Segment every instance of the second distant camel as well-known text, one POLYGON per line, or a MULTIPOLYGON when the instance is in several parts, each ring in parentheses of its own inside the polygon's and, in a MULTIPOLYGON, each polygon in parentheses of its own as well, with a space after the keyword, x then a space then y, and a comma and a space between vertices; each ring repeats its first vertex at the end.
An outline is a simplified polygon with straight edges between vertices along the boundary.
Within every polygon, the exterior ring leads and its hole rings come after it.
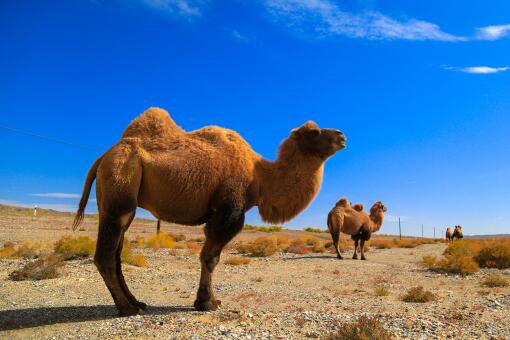
POLYGON ((338 258, 342 259, 341 251, 339 243, 340 237, 340 233, 349 234, 354 241, 355 245, 354 250, 353 259, 357 259, 357 252, 358 244, 360 244, 361 260, 366 260, 364 253, 365 242, 369 240, 372 233, 377 232, 381 227, 383 223, 385 213, 387 209, 381 201, 378 201, 370 208, 370 215, 363 211, 363 205, 359 204, 352 206, 345 197, 337 202, 335 207, 329 212, 327 222, 329 231, 330 231, 338 258))

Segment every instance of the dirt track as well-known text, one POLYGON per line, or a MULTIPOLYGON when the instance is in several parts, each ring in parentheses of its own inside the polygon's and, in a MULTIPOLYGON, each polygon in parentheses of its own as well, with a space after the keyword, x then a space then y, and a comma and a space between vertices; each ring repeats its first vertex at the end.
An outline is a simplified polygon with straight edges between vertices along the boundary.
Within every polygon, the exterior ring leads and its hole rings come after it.
MULTIPOLYGON (((99 338, 114 337, 215 338, 312 338, 327 335, 342 321, 355 320, 361 315, 377 316, 386 328, 398 338, 510 338, 510 299, 510 288, 489 289, 480 287, 480 280, 487 274, 486 270, 469 277, 449 276, 431 273, 419 268, 416 263, 425 255, 440 255, 445 247, 442 243, 409 249, 371 250, 367 255, 369 261, 339 260, 329 254, 294 255, 288 254, 264 258, 252 259, 249 265, 233 267, 220 263, 217 269, 214 282, 218 298, 222 300, 222 306, 218 311, 206 313, 195 312, 191 307, 195 297, 199 275, 198 255, 169 255, 167 251, 140 250, 147 258, 149 264, 147 268, 124 266, 127 283, 138 298, 150 305, 145 315, 118 319, 111 298, 91 259, 67 262, 65 277, 50 280, 13 282, 8 280, 8 274, 22 265, 23 260, 0 260, 0 338, 99 338), (439 295, 438 301, 422 304, 404 303, 399 298, 409 287, 421 285, 439 295), (383 286, 390 290, 390 296, 376 298, 373 289, 377 286, 383 286)), ((69 217, 41 219, 37 220, 4 216, 0 218, 0 240, 42 239, 53 240, 70 231, 64 228, 70 222, 69 217)), ((131 233, 153 230, 153 223, 133 227, 131 233)), ((89 235, 94 236, 92 220, 86 225, 89 235)), ((194 228, 193 235, 200 235, 200 229, 194 228)), ((186 231, 190 228, 170 227, 186 231)), ((252 233, 246 233, 245 237, 253 237, 252 233)), ((508 278, 510 271, 502 271, 508 278)), ((223 260, 232 254, 223 254, 223 260)))

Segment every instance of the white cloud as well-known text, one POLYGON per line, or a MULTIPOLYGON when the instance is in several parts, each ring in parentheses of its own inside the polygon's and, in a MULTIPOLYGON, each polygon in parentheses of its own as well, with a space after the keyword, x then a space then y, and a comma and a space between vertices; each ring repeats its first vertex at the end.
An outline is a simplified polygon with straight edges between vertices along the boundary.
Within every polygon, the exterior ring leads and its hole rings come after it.
POLYGON ((249 40, 246 36, 242 34, 238 31, 236 30, 232 30, 231 35, 236 39, 242 41, 247 41, 249 40))
POLYGON ((154 9, 168 13, 175 14, 185 17, 190 18, 196 17, 201 15, 202 10, 203 0, 137 0, 141 3, 145 5, 154 9))
POLYGON ((510 24, 506 24, 508 25, 496 25, 488 26, 480 28, 477 29, 476 39, 483 40, 497 40, 505 37, 510 35, 510 24))
POLYGON ((291 26, 312 26, 315 32, 325 35, 339 35, 354 38, 362 38, 376 40, 423 40, 446 41, 466 41, 466 37, 456 36, 442 31, 438 25, 429 22, 413 19, 406 21, 399 21, 378 12, 370 12, 355 14, 343 11, 335 4, 328 0, 265 0, 266 6, 272 15, 281 20, 285 20, 291 26))
POLYGON ((399 217, 401 222, 409 220, 409 217, 407 216, 397 216, 389 214, 385 214, 384 219, 388 222, 397 222, 399 221, 399 217))
POLYGON ((472 74, 491 74, 495 73, 504 72, 510 69, 510 67, 507 66, 501 67, 479 66, 465 67, 462 68, 447 66, 442 67, 447 70, 457 71, 460 72, 472 74))
POLYGON ((53 198, 80 198, 81 196, 80 194, 66 193, 61 193, 55 192, 57 193, 40 193, 30 194, 30 196, 42 197, 53 198))

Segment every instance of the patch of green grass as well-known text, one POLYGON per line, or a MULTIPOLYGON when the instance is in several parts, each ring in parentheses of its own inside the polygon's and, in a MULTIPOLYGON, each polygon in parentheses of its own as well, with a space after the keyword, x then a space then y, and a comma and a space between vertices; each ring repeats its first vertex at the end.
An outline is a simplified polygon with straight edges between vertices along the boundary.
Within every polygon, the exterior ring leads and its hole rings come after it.
POLYGON ((248 225, 244 225, 243 230, 252 230, 262 232, 272 233, 275 232, 279 232, 283 230, 283 227, 281 226, 260 226, 248 225))

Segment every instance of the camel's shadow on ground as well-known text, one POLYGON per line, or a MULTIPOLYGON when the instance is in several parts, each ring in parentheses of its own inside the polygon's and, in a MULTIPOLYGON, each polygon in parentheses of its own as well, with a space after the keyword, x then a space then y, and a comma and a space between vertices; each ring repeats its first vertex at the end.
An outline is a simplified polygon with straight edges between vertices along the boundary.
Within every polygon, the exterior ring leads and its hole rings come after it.
MULTIPOLYGON (((45 307, 5 310, 0 311, 0 331, 28 328, 61 323, 81 322, 102 320, 115 318, 118 316, 117 311, 114 305, 97 305, 95 306, 72 306, 50 307, 45 307)), ((180 312, 190 312, 195 310, 190 306, 149 306, 143 315, 165 315, 180 312)))
POLYGON ((336 259, 336 256, 324 255, 309 255, 305 256, 302 256, 285 258, 282 260, 286 261, 297 260, 316 259, 336 259))

